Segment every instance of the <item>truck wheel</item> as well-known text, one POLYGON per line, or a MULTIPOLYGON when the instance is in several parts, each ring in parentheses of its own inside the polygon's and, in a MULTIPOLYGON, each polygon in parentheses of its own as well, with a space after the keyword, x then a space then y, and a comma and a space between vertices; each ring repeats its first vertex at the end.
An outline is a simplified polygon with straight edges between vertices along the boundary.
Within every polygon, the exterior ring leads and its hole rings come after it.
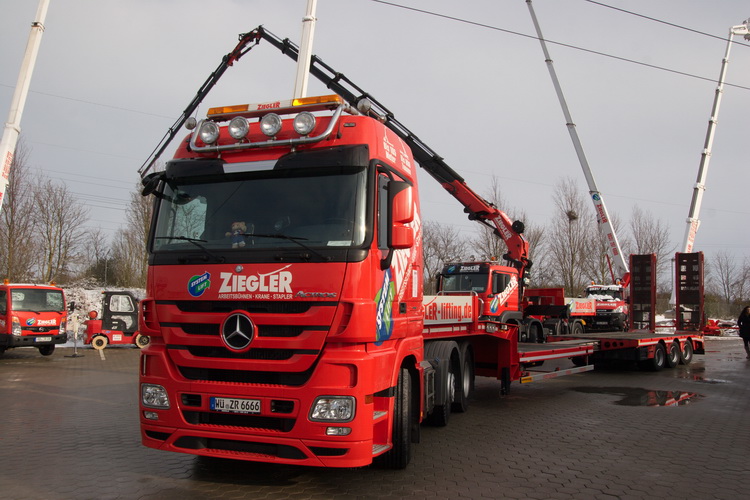
POLYGON ((459 369, 456 343, 452 341, 436 341, 428 344, 425 350, 425 357, 429 360, 437 360, 438 364, 436 371, 436 396, 440 396, 440 400, 436 400, 436 404, 431 413, 426 420, 430 425, 442 427, 447 425, 450 416, 451 408, 456 396, 459 369))
POLYGON ((108 338, 102 335, 98 335, 92 339, 91 344, 94 349, 98 350, 102 350, 107 346, 108 342, 108 338))
POLYGON ((456 388, 455 401, 453 402, 451 410, 460 413, 467 412, 469 405, 469 397, 473 391, 475 378, 474 373, 474 368, 473 353, 470 344, 467 342, 460 347, 460 363, 461 369, 459 373, 459 378, 456 382, 456 388))
POLYGON ((412 427, 413 417, 411 376, 409 370, 402 367, 396 389, 396 393, 394 401, 392 433, 392 448, 387 452, 375 458, 375 463, 379 466, 392 469, 403 469, 410 463, 412 448, 412 427))
POLYGON ((678 340, 674 340, 670 345, 666 356, 665 365, 669 368, 673 368, 679 364, 681 357, 681 352, 678 340))
POLYGON ((571 328, 571 335, 580 335, 584 333, 584 329, 582 324, 579 322, 574 322, 571 328))
POLYGON ((686 365, 690 364, 693 358, 693 348, 691 340, 687 339, 684 343, 681 350, 681 355, 680 364, 686 365))
POLYGON ((55 345, 54 344, 50 345, 41 346, 38 348, 41 355, 46 356, 52 355, 55 349, 55 345))
POLYGON ((150 342, 150 337, 149 337, 145 335, 137 334, 135 337, 134 341, 135 345, 139 348, 143 348, 147 346, 150 342))
POLYGON ((644 361, 642 365, 643 368, 652 371, 658 371, 665 367, 667 357, 665 348, 663 344, 655 344, 654 350, 653 357, 649 359, 644 361))

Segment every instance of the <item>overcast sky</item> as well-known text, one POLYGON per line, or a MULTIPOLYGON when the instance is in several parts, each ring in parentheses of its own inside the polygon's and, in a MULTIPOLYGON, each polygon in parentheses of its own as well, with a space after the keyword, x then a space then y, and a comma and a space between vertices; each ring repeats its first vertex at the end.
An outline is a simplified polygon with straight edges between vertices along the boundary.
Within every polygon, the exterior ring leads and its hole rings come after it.
MULTIPOLYGON (((534 30, 525 0, 420 1, 394 0, 388 3, 426 10, 436 15, 371 0, 318 0, 314 53, 377 98, 460 174, 474 190, 486 196, 493 176, 498 179, 509 211, 525 211, 527 222, 545 225, 552 216, 555 184, 567 176, 587 190, 534 30)), ((62 183, 91 209, 91 225, 112 234, 124 225, 126 203, 138 180, 137 170, 224 55, 235 46, 238 34, 262 25, 278 36, 299 43, 306 0, 51 0, 41 47, 21 125, 31 167, 62 183)), ((558 43, 548 45, 582 144, 609 210, 627 224, 636 205, 671 227, 674 246, 681 244, 729 29, 750 17, 750 3, 738 0, 601 0, 533 0, 545 38, 558 43)), ((750 189, 747 165, 750 104, 750 43, 737 36, 732 50, 695 249, 710 255, 726 247, 740 260, 750 256, 750 189)), ((290 98, 293 91, 295 64, 263 41, 229 71, 198 112, 203 117, 208 107, 290 98)), ((0 0, 0 119, 5 122, 38 0, 0 0)), ((427 176, 421 176, 423 219, 454 224, 468 239, 478 224, 466 220, 460 205, 427 176)), ((311 79, 309 95, 329 93, 311 79)))

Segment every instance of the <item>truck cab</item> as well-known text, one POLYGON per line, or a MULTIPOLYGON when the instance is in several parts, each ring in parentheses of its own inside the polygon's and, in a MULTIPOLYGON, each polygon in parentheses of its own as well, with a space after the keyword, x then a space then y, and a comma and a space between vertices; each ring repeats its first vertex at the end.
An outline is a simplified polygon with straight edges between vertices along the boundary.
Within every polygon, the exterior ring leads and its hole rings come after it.
POLYGON ((16 347, 37 347, 41 355, 48 356, 53 353, 57 344, 64 344, 67 340, 66 323, 67 315, 65 298, 63 290, 53 285, 15 284, 6 281, 0 285, 0 355, 8 349, 16 347))
POLYGON ((589 330, 628 331, 628 313, 629 309, 624 287, 619 284, 606 285, 596 284, 592 282, 584 291, 584 297, 595 300, 595 317, 590 322, 588 329, 589 330))
POLYGON ((480 306, 479 320, 518 325, 519 342, 543 342, 546 333, 538 319, 526 316, 522 309, 523 286, 516 268, 499 264, 497 261, 481 262, 448 263, 438 276, 438 295, 477 295, 480 306))

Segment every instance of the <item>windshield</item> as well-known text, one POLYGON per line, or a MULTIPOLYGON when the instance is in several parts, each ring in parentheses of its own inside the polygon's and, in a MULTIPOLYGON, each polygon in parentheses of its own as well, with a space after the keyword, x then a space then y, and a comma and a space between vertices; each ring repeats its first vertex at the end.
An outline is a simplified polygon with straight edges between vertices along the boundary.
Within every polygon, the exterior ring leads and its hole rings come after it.
POLYGON ((485 291, 487 280, 487 274, 478 274, 462 274, 448 275, 443 277, 442 290, 446 292, 456 292, 461 291, 481 293, 485 291))
POLYGON ((31 288, 27 289, 14 289, 11 291, 12 311, 42 312, 59 312, 64 311, 64 300, 62 292, 58 290, 36 289, 31 288))
POLYGON ((155 252, 195 250, 197 246, 204 249, 225 249, 235 251, 256 249, 314 247, 348 247, 362 245, 365 239, 366 173, 364 168, 338 168, 329 168, 271 170, 213 177, 202 177, 197 181, 188 178, 168 182, 158 207, 156 231, 152 247, 155 252))
POLYGON ((621 289, 610 289, 597 287, 595 288, 586 288, 586 297, 595 299, 604 300, 622 300, 622 293, 621 289))

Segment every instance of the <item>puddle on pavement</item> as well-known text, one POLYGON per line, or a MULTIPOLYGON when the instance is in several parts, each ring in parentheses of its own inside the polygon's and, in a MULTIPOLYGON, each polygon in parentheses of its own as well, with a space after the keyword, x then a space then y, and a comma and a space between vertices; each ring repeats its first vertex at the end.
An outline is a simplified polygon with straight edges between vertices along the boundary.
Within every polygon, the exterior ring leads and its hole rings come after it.
POLYGON ((683 406, 695 402, 704 396, 693 392, 677 391, 662 391, 650 390, 639 388, 613 387, 579 387, 574 389, 575 391, 593 394, 605 394, 609 395, 620 396, 622 399, 613 402, 613 404, 628 406, 646 406, 650 407, 665 406, 683 406))

